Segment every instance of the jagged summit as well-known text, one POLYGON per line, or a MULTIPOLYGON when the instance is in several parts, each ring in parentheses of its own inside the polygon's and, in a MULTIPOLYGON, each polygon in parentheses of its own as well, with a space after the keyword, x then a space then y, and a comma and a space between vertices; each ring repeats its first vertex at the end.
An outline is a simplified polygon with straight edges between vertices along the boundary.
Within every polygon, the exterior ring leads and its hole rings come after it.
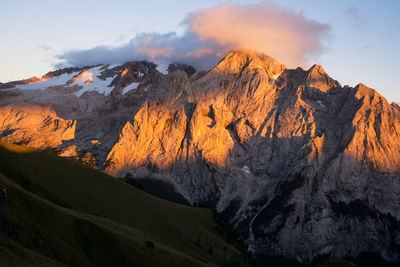
MULTIPOLYGON (((147 87, 156 84, 160 81, 162 74, 156 70, 157 65, 153 63, 144 61, 138 62, 129 62, 119 65, 102 65, 90 66, 78 68, 72 67, 49 72, 40 78, 34 77, 28 79, 1 84, 0 89, 7 89, 14 88, 24 90, 44 90, 50 87, 59 86, 74 88, 78 86, 82 87, 80 91, 75 91, 75 95, 80 96, 84 93, 94 91, 107 95, 111 94, 116 95, 124 94, 139 87, 147 87)), ((265 71, 270 80, 274 80, 287 69, 285 66, 274 59, 262 53, 251 50, 241 49, 237 49, 229 52, 211 71, 230 75, 239 73, 245 69, 252 71, 265 71)), ((312 87, 312 80, 316 81, 322 77, 329 77, 321 66, 315 64, 309 71, 309 79, 312 87)), ((193 75, 197 78, 204 75, 194 75, 196 70, 189 65, 178 63, 174 63, 169 66, 169 72, 180 69, 184 70, 189 77, 193 75)))
POLYGON ((318 88, 320 90, 324 92, 326 92, 333 88, 341 87, 340 83, 337 81, 331 78, 320 65, 315 64, 308 70, 307 74, 307 78, 306 85, 310 87, 318 88))
POLYGON ((137 62, 116 66, 97 66, 66 73, 45 81, 15 84, 15 88, 0 90, 0 140, 55 151, 61 155, 86 161, 100 169, 119 177, 125 176, 164 182, 190 204, 212 206, 228 218, 253 254, 263 259, 268 256, 283 256, 309 264, 316 255, 327 254, 339 257, 354 257, 370 253, 391 261, 400 261, 400 225, 400 108, 396 105, 391 105, 373 89, 360 84, 355 87, 343 86, 327 74, 321 66, 315 65, 308 70, 287 68, 271 57, 251 51, 235 50, 228 53, 220 63, 208 72, 197 72, 190 76, 179 66, 172 66, 169 75, 160 74, 153 63, 137 62))
POLYGON ((163 75, 156 69, 157 65, 153 63, 145 61, 139 61, 137 62, 129 62, 119 65, 100 65, 77 68, 66 68, 50 72, 44 75, 40 79, 35 77, 30 79, 12 82, 0 85, 2 89, 18 89, 23 91, 34 90, 63 89, 68 92, 79 97, 86 93, 95 92, 106 96, 111 95, 123 95, 130 91, 139 88, 146 88, 158 82, 163 75))
POLYGON ((241 71, 245 67, 256 69, 263 69, 272 75, 276 75, 279 74, 285 70, 285 65, 281 64, 276 60, 264 54, 251 50, 232 50, 224 57, 214 69, 217 71, 228 73, 237 73, 241 71))

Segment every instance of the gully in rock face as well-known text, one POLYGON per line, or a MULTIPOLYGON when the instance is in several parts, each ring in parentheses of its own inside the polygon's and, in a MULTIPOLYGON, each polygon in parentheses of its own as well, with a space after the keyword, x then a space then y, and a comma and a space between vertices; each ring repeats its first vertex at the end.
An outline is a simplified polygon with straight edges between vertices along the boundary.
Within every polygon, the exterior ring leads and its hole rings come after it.
POLYGON ((400 155, 400 107, 390 103, 373 89, 361 84, 354 87, 343 87, 328 75, 321 66, 315 65, 308 70, 287 68, 271 57, 248 50, 233 50, 216 66, 206 73, 194 72, 192 67, 178 64, 172 65, 168 74, 159 73, 155 64, 147 62, 132 62, 117 66, 104 65, 56 72, 45 81, 12 82, 2 86, 0 102, 0 140, 52 151, 61 155, 75 157, 117 177, 132 177, 160 182, 186 203, 214 208, 226 216, 251 252, 260 259, 283 257, 307 264, 319 255, 326 254, 337 257, 357 258, 364 253, 377 254, 387 261, 398 261, 400 256, 397 236, 400 232, 398 227, 400 181, 399 177, 400 155))

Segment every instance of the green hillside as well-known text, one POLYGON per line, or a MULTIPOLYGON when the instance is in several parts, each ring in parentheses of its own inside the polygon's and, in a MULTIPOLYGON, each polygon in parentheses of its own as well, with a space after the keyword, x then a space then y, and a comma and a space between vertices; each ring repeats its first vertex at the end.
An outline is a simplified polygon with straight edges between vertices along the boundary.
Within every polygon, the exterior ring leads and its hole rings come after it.
POLYGON ((0 143, 0 231, 0 262, 11 266, 54 266, 63 264, 73 266, 205 266, 210 264, 224 266, 245 266, 242 255, 233 247, 226 243, 223 238, 216 230, 217 226, 210 210, 185 206, 159 199, 135 188, 117 179, 68 159, 10 144, 0 143))

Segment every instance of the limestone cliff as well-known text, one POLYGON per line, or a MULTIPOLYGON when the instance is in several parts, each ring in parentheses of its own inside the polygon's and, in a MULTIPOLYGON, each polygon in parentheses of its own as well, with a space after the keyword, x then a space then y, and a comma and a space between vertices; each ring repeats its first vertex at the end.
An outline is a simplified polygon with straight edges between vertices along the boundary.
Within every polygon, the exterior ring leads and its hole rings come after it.
POLYGON ((307 264, 320 253, 343 257, 356 257, 365 252, 378 254, 388 261, 400 261, 400 108, 395 104, 390 104, 373 89, 360 84, 353 88, 341 85, 327 74, 321 66, 315 65, 308 70, 287 68, 270 57, 250 51, 231 51, 218 65, 208 72, 197 72, 189 78, 186 72, 179 70, 163 75, 155 70, 155 66, 141 62, 117 67, 103 66, 98 76, 105 81, 110 77, 110 91, 86 89, 83 94, 78 94, 86 85, 72 83, 39 90, 24 90, 23 86, 13 83, 14 89, 1 89, 0 140, 23 143, 37 148, 56 148, 69 155, 79 149, 80 153, 90 152, 95 159, 97 167, 116 176, 150 177, 170 183, 189 203, 212 206, 228 217, 251 251, 261 259, 271 256, 284 256, 307 264))

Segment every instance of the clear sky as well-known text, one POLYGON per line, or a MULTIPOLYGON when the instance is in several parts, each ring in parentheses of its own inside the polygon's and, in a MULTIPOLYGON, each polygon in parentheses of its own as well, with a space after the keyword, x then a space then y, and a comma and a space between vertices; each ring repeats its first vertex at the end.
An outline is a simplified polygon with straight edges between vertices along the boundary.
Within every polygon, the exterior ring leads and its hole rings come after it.
MULTIPOLYGON (((156 1, 130 1, 116 0, 112 1, 96 0, 77 1, 15 0, 1 0, 0 5, 0 83, 35 76, 40 76, 53 69, 55 64, 59 62, 59 56, 71 50, 84 50, 99 46, 116 47, 123 46, 139 33, 154 33, 183 32, 182 23, 188 13, 205 8, 212 8, 227 1, 209 0, 196 1, 182 0, 156 1)), ((272 2, 284 10, 288 10, 324 25, 329 25, 329 37, 324 39, 326 47, 319 57, 313 57, 311 63, 321 64, 329 75, 344 85, 354 86, 360 82, 375 89, 391 101, 400 102, 400 87, 397 79, 400 74, 398 66, 400 59, 400 17, 400 1, 394 0, 358 0, 325 1, 317 0, 277 0, 272 2)), ((229 4, 238 3, 246 5, 264 2, 247 0, 248 1, 230 1, 229 4)))

